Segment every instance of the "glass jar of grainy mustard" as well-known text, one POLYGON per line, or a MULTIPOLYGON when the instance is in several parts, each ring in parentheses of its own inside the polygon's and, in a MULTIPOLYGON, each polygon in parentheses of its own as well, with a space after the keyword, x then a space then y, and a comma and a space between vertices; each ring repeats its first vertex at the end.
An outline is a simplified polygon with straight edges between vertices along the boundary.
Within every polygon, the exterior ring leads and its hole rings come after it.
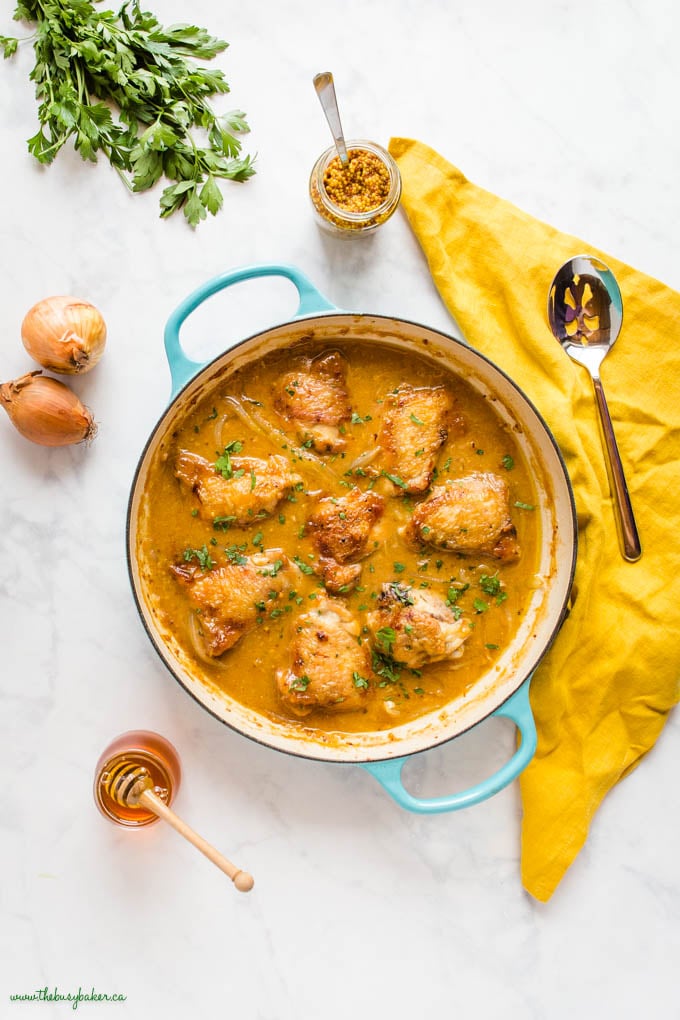
POLYGON ((373 231, 390 217, 398 206, 401 194, 401 177, 396 163, 388 152, 376 143, 362 140, 353 140, 346 143, 349 161, 344 168, 334 146, 325 151, 316 162, 310 175, 309 190, 311 201, 318 224, 336 235, 353 236, 373 231))

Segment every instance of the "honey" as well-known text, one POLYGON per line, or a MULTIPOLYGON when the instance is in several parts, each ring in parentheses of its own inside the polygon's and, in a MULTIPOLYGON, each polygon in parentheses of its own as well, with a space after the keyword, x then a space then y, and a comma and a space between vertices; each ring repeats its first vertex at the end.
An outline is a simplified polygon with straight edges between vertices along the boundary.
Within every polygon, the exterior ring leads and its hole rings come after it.
POLYGON ((153 785, 153 792, 168 806, 172 803, 181 782, 181 767, 177 752, 171 743, 153 731, 136 730, 124 733, 109 744, 98 760, 95 772, 94 797, 98 808, 105 817, 118 824, 128 827, 139 827, 149 825, 158 820, 158 816, 144 805, 133 806, 119 802, 113 798, 109 789, 111 776, 126 766, 146 768, 153 785))

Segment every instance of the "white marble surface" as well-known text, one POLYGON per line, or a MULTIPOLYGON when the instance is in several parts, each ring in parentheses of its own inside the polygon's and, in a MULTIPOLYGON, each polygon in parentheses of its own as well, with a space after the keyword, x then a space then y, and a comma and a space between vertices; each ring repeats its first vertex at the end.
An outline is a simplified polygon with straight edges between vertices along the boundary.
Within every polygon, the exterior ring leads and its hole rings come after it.
MULTIPOLYGON (((319 235, 308 210, 305 178, 328 139, 310 77, 326 67, 335 72, 347 133, 387 143, 391 134, 421 137, 458 165, 472 180, 680 288, 676 230, 680 217, 677 43, 680 9, 672 0, 576 0, 572 3, 415 0, 235 4, 157 0, 149 5, 167 22, 193 19, 231 41, 220 63, 233 87, 224 107, 241 106, 249 115, 259 174, 245 186, 226 186, 224 212, 192 233, 182 222, 157 219, 157 194, 130 197, 106 163, 93 168, 66 151, 47 171, 35 166, 24 149, 35 120, 28 51, 0 69, 0 134, 3 169, 0 376, 9 379, 32 367, 18 337, 21 318, 34 301, 49 293, 76 292, 101 306, 110 327, 106 359, 76 386, 101 423, 94 446, 50 452, 26 443, 0 420, 1 849, 0 1016, 66 1017, 68 1004, 10 1004, 8 995, 48 987, 124 993, 125 1004, 81 1004, 78 1014, 138 1019, 218 1016, 280 1020, 466 1015, 480 1019, 680 1018, 677 982, 680 924, 679 721, 675 714, 649 758, 603 804, 581 855, 548 906, 533 902, 519 879, 519 801, 516 786, 469 812, 425 819, 402 812, 361 769, 310 763, 269 751, 226 730, 185 695, 157 659, 136 616, 124 561, 124 522, 131 477, 145 437, 166 403, 170 383, 160 340, 167 314, 196 285, 224 269, 257 261, 296 263, 339 307, 396 314, 450 331, 452 327, 401 214, 368 243, 335 241, 319 235), (257 876, 253 894, 239 897, 208 863, 161 825, 139 835, 117 830, 99 817, 90 796, 94 762, 113 735, 138 725, 162 731, 180 748, 186 775, 177 806, 187 819, 257 876)), ((243 286, 198 316, 186 335, 192 352, 215 353, 228 341, 287 317, 295 310, 292 288, 273 281, 243 286)), ((512 731, 496 721, 410 766, 422 792, 445 792, 498 766, 511 751, 512 731)))

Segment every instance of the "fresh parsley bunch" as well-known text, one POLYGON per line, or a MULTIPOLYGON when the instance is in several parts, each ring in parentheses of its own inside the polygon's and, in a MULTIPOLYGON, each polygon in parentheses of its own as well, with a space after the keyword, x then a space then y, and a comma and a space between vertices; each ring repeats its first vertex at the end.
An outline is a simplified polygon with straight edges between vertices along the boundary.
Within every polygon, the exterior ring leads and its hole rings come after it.
MULTIPOLYGON (((190 225, 195 226, 209 213, 216 215, 224 201, 217 179, 246 180, 255 173, 251 156, 241 156, 241 142, 235 135, 249 130, 244 114, 237 110, 218 117, 207 102, 213 95, 230 92, 223 73, 197 64, 195 60, 211 60, 229 44, 210 35, 204 28, 183 24, 164 28, 152 13, 141 11, 138 0, 128 0, 117 13, 99 10, 90 0, 19 0, 13 18, 37 25, 33 40, 36 62, 30 76, 35 83, 39 107, 39 130, 28 142, 29 151, 42 163, 49 164, 70 137, 82 158, 96 163, 99 150, 104 153, 131 191, 147 191, 162 177, 171 182, 160 195, 161 217, 167 217, 181 208, 190 225), (195 140, 191 129, 199 129, 204 145, 195 140)), ((5 59, 15 54, 19 39, 0 35, 5 59)))

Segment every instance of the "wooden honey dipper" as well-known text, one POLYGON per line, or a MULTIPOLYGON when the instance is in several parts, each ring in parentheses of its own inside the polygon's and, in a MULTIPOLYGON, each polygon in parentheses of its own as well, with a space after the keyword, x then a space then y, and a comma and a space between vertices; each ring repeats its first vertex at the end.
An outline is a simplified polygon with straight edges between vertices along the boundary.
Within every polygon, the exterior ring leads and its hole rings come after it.
POLYGON ((172 810, 164 802, 154 790, 154 783, 147 768, 123 757, 101 774, 100 781, 106 794, 119 806, 130 809, 146 809, 172 826, 177 832, 191 843, 231 879, 238 891, 247 892, 253 888, 254 880, 250 874, 238 868, 191 828, 172 810))

